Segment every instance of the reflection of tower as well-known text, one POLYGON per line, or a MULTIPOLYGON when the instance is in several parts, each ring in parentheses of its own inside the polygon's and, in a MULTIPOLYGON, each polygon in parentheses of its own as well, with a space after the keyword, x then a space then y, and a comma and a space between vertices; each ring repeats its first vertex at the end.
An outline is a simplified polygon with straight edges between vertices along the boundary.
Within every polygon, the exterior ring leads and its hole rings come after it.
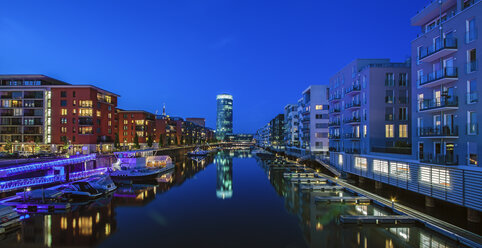
POLYGON ((232 182, 233 173, 232 169, 233 163, 232 157, 222 152, 216 156, 215 161, 216 166, 217 170, 217 185, 216 192, 217 198, 224 199, 231 198, 233 193, 232 182))

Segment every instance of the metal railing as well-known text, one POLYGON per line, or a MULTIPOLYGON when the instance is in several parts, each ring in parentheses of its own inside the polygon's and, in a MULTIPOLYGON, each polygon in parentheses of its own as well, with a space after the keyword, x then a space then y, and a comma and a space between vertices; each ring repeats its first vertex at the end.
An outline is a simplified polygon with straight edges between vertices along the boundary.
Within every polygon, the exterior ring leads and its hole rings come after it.
POLYGON ((435 155, 431 153, 426 153, 420 161, 420 162, 424 163, 428 163, 442 165, 458 165, 458 155, 447 155, 439 154, 435 155))
POLYGON ((453 128, 447 127, 449 126, 445 126, 443 127, 434 127, 436 128, 430 127, 423 127, 419 129, 419 136, 421 137, 448 136, 446 137, 454 136, 458 136, 458 126, 454 126, 453 128))
POLYGON ((419 110, 422 111, 426 110, 433 109, 448 107, 458 107, 458 97, 456 96, 454 97, 443 97, 439 99, 425 99, 421 101, 419 101, 419 110))
POLYGON ((458 72, 457 67, 447 67, 440 70, 435 71, 426 76, 419 78, 418 83, 421 86, 441 79, 448 78, 457 78, 458 76, 458 72))
POLYGON ((440 51, 444 49, 457 49, 457 39, 455 38, 447 38, 443 39, 443 42, 439 42, 434 45, 431 46, 420 50, 419 59, 423 59, 440 51))

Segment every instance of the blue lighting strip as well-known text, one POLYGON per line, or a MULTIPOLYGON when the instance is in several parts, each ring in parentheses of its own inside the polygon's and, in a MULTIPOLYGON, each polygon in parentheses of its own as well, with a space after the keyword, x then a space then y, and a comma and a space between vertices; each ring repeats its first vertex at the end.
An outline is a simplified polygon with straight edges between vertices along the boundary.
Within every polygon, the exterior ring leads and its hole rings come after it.
MULTIPOLYGON (((36 186, 53 183, 57 183, 65 181, 65 175, 51 175, 47 176, 23 179, 12 180, 10 181, 0 182, 0 192, 4 192, 22 189, 27 187, 31 187, 36 186)), ((96 175, 101 175, 107 172, 107 168, 100 168, 92 170, 76 172, 70 174, 70 180, 76 180, 96 175)))
POLYGON ((90 155, 72 158, 62 159, 40 163, 28 164, 16 167, 12 167, 3 169, 0 169, 0 178, 21 174, 35 171, 49 169, 56 166, 62 166, 80 163, 87 161, 95 160, 97 154, 92 154, 90 155))

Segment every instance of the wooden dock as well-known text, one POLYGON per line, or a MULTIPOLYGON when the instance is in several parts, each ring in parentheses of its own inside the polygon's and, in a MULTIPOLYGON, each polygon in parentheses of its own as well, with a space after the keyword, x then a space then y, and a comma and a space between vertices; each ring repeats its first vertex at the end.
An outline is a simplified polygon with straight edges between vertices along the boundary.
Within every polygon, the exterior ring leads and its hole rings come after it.
POLYGON ((299 177, 308 178, 314 178, 315 176, 315 174, 313 173, 308 173, 305 172, 301 173, 284 173, 284 177, 287 178, 287 177, 290 178, 288 177, 295 178, 301 178, 299 177))
POLYGON ((409 216, 404 215, 400 215, 378 216, 349 216, 343 215, 341 216, 340 217, 340 222, 344 224, 414 224, 418 221, 414 218, 409 216))
POLYGON ((325 202, 329 203, 333 202, 350 203, 356 204, 365 203, 371 203, 371 199, 370 199, 366 197, 352 196, 340 197, 332 196, 334 197, 322 196, 318 196, 320 197, 315 197, 315 202, 325 202))
POLYGON ((328 191, 337 191, 342 190, 345 188, 341 186, 338 186, 325 185, 309 184, 303 184, 299 187, 303 190, 311 190, 328 191))

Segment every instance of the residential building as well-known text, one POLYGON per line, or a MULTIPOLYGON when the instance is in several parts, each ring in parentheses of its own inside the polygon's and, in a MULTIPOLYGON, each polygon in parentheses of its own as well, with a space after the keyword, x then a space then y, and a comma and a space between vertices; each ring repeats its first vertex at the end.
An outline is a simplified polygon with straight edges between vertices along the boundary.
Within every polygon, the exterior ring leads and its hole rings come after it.
POLYGON ((216 132, 216 136, 218 140, 224 140, 226 134, 233 134, 233 99, 232 95, 226 94, 218 94, 216 100, 217 98, 217 111, 216 132))
POLYGON ((268 140, 269 144, 270 147, 276 150, 280 151, 285 149, 284 140, 284 133, 285 135, 284 126, 284 115, 282 114, 278 114, 277 116, 270 121, 270 127, 268 140))
POLYGON ((270 123, 267 123, 264 127, 258 130, 257 131, 254 137, 255 140, 257 145, 261 147, 269 147, 270 143, 269 142, 270 128, 270 123))
POLYGON ((411 154, 410 143, 410 106, 409 102, 410 90, 410 63, 393 63, 388 59, 356 59, 347 65, 333 76, 330 80, 330 151, 334 153, 351 154, 364 154, 381 153, 393 155, 407 155, 411 154))
POLYGON ((445 0, 443 1, 434 1, 416 15, 411 20, 412 25, 421 27, 422 32, 412 43, 412 87, 414 98, 412 102, 413 114, 412 123, 416 130, 412 135, 414 144, 413 152, 419 162, 442 165, 461 165, 478 166, 482 152, 478 125, 482 118, 482 104, 478 97, 478 90, 481 86, 482 78, 482 70, 480 58, 482 53, 482 41, 478 34, 482 25, 482 1, 445 0))
POLYGON ((119 109, 118 113, 119 123, 119 141, 121 146, 125 148, 131 149, 135 148, 135 140, 137 135, 137 141, 141 149, 149 147, 149 139, 151 139, 151 148, 156 142, 156 124, 155 115, 149 112, 141 110, 125 110, 119 109))
POLYGON ((14 151, 22 151, 33 152, 37 148, 56 152, 65 150, 72 154, 79 153, 89 153, 99 151, 112 151, 115 132, 115 113, 118 95, 91 85, 74 85, 42 75, 26 74, 24 75, 0 75, 0 144, 12 143, 14 151))
POLYGON ((285 106, 284 111, 285 126, 284 129, 285 130, 284 139, 285 145, 287 150, 289 150, 293 147, 298 148, 299 146, 299 119, 298 110, 297 112, 298 105, 296 104, 289 104, 285 106))
POLYGON ((192 122, 198 125, 198 126, 205 127, 205 118, 194 118, 190 117, 192 118, 186 118, 186 121, 192 122))

